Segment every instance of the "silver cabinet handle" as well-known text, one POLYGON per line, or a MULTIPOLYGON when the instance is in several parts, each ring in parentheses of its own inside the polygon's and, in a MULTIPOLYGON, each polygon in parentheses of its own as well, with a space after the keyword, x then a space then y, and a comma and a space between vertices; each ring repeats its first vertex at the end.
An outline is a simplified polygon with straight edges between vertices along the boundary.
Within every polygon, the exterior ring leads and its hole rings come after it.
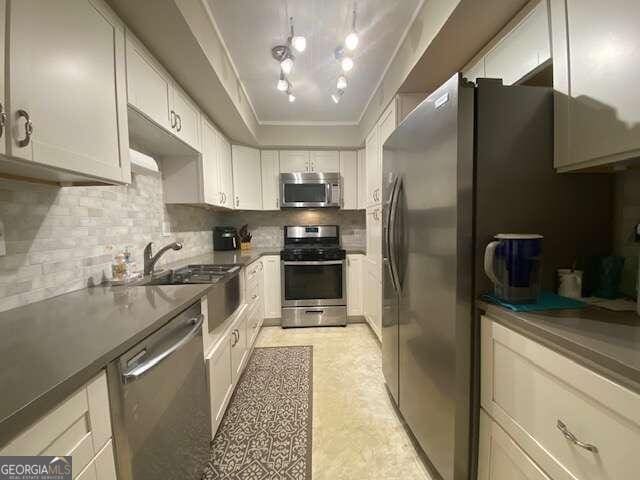
POLYGON ((232 347, 235 347, 239 341, 239 337, 238 332, 237 330, 233 330, 232 333, 234 340, 233 344, 232 342, 232 347))
POLYGON ((219 203, 222 204, 223 204, 223 199, 224 197, 222 192, 219 192, 219 203))
POLYGON ((18 118, 22 117, 26 119, 25 128, 25 138, 17 141, 18 147, 25 147, 30 144, 31 137, 33 133, 33 125, 30 119, 29 113, 22 109, 19 109, 17 112, 18 118))
MULTIPOLYGON (((275 204, 276 210, 279 206, 279 201, 277 197, 275 199, 275 204)), ((1 137, 1 133, 0 135, 1 137)))
POLYGON ((258 295, 257 294, 253 294, 252 296, 252 300, 254 300, 258 298, 258 295))
POLYGON ((240 202, 239 200, 239 196, 236 196, 236 207, 238 207, 240 202))
POLYGON ((223 192, 221 192, 221 198, 222 196, 221 204, 226 204, 226 194, 223 192))
POLYGON ((181 116, 177 114, 176 113, 177 125, 177 131, 180 132, 182 128, 181 120, 181 116))
POLYGON ((176 118, 176 114, 174 110, 171 110, 170 113, 170 124, 171 128, 175 128, 176 126, 177 121, 176 118))
POLYGON ((574 444, 589 451, 593 453, 598 453, 598 448, 594 445, 583 442, 577 439, 577 438, 573 433, 569 431, 566 425, 559 419, 557 421, 557 428, 561 431, 565 438, 574 444))
POLYGON ((201 313, 198 317, 193 318, 189 321, 193 326, 186 335, 161 353, 153 357, 141 364, 134 366, 123 373, 122 376, 123 383, 128 383, 136 380, 151 370, 157 365, 175 352, 183 347, 194 337, 200 333, 204 317, 201 313))
POLYGON ((1 102, 0 105, 0 137, 2 137, 4 131, 5 125, 6 127, 7 116, 4 110, 4 106, 1 102))

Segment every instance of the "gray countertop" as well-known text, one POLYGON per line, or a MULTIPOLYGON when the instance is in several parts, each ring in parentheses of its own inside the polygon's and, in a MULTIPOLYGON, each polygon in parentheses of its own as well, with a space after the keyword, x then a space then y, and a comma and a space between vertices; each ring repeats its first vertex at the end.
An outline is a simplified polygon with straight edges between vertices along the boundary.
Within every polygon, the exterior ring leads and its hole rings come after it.
MULTIPOLYGON (((144 286, 114 287, 102 286, 84 289, 0 313, 0 362, 3 366, 0 372, 0 447, 88 381, 110 362, 125 352, 205 294, 213 285, 176 285, 172 286, 144 286)), ((280 247, 270 248, 253 248, 249 250, 217 251, 195 257, 185 258, 168 264, 163 268, 177 268, 191 264, 236 264, 245 266, 265 255, 279 255, 280 247)), ((347 249, 347 253, 364 253, 364 249, 347 249)))
POLYGON ((84 289, 0 313, 0 362, 2 366, 0 376, 0 445, 4 444, 19 432, 84 384, 109 363, 196 301, 207 292, 211 285, 179 285, 173 286, 99 287, 84 289))
POLYGON ((634 312, 613 312, 597 307, 588 307, 584 309, 537 312, 515 312, 499 306, 480 301, 477 306, 492 318, 507 326, 552 348, 597 371, 605 376, 634 390, 640 392, 640 317, 634 312))

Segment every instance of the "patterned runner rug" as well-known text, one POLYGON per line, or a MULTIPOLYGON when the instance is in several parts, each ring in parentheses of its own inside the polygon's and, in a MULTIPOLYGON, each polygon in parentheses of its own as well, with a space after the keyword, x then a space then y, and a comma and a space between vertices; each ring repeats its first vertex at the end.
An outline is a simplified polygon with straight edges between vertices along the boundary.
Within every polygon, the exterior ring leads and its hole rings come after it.
POLYGON ((210 460, 203 475, 203 480, 257 480, 276 479, 311 480, 312 430, 312 368, 313 346, 283 347, 256 348, 236 389, 214 439, 210 460))

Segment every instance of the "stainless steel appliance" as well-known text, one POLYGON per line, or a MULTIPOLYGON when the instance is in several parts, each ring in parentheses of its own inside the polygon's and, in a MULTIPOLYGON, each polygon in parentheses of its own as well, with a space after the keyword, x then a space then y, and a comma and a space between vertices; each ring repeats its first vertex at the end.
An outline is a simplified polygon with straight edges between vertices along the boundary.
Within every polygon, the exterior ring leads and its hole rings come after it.
POLYGON ((202 319, 199 301, 181 313, 165 325, 110 364, 107 370, 118 475, 118 480, 145 480, 155 478, 170 480, 200 480, 205 466, 209 459, 211 431, 210 409, 203 353, 202 319))
POLYGON ((228 226, 215 226, 213 232, 213 248, 217 251, 223 251, 234 250, 240 248, 240 244, 236 227, 228 226))
POLYGON ((590 175, 559 176, 553 169, 553 95, 550 88, 502 85, 500 80, 479 79, 477 88, 455 75, 410 113, 383 145, 383 270, 382 343, 383 371, 387 386, 413 436, 425 454, 434 478, 465 480, 476 477, 478 413, 478 338, 479 320, 474 301, 478 294, 492 287, 483 270, 483 250, 497 232, 512 231, 538 232, 555 245, 545 250, 542 287, 551 289, 555 267, 572 263, 577 247, 583 255, 592 255, 609 246, 607 210, 611 208, 609 180, 590 175))
POLYGON ((342 204, 342 179, 340 173, 309 173, 302 172, 298 173, 280 173, 280 191, 281 207, 286 208, 290 207, 317 208, 339 208, 342 204))
POLYGON ((282 327, 331 326, 346 326, 347 319, 346 298, 346 251, 339 246, 339 226, 315 225, 311 226, 284 226, 284 248, 281 252, 282 300, 282 327))

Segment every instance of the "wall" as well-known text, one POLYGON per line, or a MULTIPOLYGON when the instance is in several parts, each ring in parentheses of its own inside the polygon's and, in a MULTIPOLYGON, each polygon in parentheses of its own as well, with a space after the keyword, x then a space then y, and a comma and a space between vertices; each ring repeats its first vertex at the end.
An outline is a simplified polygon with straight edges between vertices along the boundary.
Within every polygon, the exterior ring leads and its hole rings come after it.
POLYGON ((638 275, 638 256, 640 252, 640 244, 634 242, 633 237, 634 226, 640 222, 640 170, 630 170, 622 172, 614 174, 614 188, 613 243, 614 253, 625 257, 625 263, 621 287, 622 292, 630 296, 636 296, 636 283, 638 275))
POLYGON ((281 247, 283 243, 283 225, 297 225, 320 224, 339 225, 341 233, 341 242, 344 248, 365 248, 365 211, 321 209, 309 210, 301 210, 293 209, 291 210, 256 212, 237 212, 220 214, 217 220, 219 224, 238 226, 247 224, 250 232, 253 236, 251 243, 258 247, 281 247))
POLYGON ((104 276, 110 277, 110 267, 113 256, 127 245, 131 247, 134 259, 141 269, 143 248, 151 240, 158 247, 173 241, 182 241, 185 247, 179 252, 169 251, 159 264, 180 257, 195 256, 212 250, 211 230, 216 216, 204 209, 185 206, 164 206, 162 196, 162 184, 160 173, 133 173, 132 185, 108 187, 74 187, 60 188, 0 180, 0 218, 4 223, 7 255, 0 258, 0 311, 6 310, 101 282, 104 276), (165 237, 161 235, 162 221, 168 222, 172 233, 165 237))

